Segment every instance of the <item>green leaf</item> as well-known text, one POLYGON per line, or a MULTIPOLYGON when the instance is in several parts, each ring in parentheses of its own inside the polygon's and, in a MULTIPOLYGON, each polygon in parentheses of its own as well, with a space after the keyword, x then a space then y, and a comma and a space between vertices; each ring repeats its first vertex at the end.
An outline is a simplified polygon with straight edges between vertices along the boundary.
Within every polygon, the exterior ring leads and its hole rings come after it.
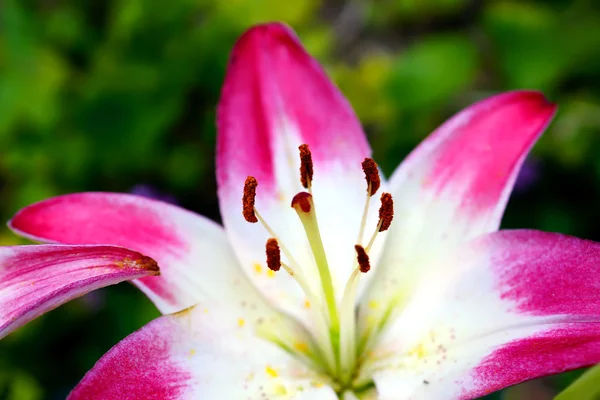
POLYGON ((600 399, 600 365, 598 365, 589 369, 578 379, 567 388, 555 397, 555 400, 595 400, 600 399))

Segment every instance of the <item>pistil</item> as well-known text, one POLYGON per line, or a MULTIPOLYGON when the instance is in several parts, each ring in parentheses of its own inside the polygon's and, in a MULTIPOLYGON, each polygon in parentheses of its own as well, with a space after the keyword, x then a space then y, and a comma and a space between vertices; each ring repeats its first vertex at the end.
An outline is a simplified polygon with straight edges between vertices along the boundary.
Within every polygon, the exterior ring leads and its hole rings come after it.
POLYGON ((332 279, 325 252, 317 220, 316 212, 313 200, 312 195, 306 192, 301 192, 294 196, 291 206, 295 209, 303 226, 317 266, 329 315, 330 329, 334 338, 339 336, 339 320, 332 279))

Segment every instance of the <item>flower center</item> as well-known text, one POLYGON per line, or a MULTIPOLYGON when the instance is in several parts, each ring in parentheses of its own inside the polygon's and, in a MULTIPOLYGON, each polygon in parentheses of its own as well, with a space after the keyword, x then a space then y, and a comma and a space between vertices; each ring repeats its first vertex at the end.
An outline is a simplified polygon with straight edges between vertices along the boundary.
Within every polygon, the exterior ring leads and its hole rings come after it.
POLYGON ((260 222, 271 236, 266 243, 267 266, 273 271, 279 271, 282 267, 300 286, 311 305, 310 309, 313 325, 310 330, 318 347, 323 368, 336 383, 338 392, 353 388, 353 382, 359 371, 359 359, 356 328, 356 297, 361 275, 368 272, 371 267, 369 253, 379 233, 389 228, 393 218, 393 200, 389 193, 382 193, 378 223, 365 246, 364 239, 371 198, 378 191, 381 183, 377 165, 370 157, 363 161, 362 166, 367 184, 365 205, 354 250, 356 255, 352 271, 346 283, 340 303, 336 301, 335 290, 318 222, 317 213, 312 193, 313 168, 312 157, 308 145, 304 144, 299 147, 300 155, 300 180, 306 191, 301 191, 292 198, 291 206, 296 212, 303 226, 317 268, 321 287, 313 291, 305 277, 305 272, 289 250, 256 209, 255 200, 258 183, 254 177, 249 176, 245 181, 243 201, 243 215, 247 221, 253 223, 260 222), (287 259, 287 264, 281 261, 282 251, 287 259))

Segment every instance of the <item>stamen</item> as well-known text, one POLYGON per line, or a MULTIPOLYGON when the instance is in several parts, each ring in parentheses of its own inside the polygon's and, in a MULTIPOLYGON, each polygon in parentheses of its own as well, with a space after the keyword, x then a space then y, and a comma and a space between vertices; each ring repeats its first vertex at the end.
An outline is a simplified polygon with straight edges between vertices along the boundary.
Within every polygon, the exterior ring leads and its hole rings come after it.
POLYGON ((379 222, 366 247, 365 246, 365 251, 368 253, 372 247, 377 236, 379 232, 383 232, 389 228, 393 219, 394 212, 393 209, 393 200, 391 194, 387 193, 383 193, 381 197, 381 201, 382 203, 379 212, 379 222))
POLYGON ((355 245, 355 249, 357 253, 357 268, 356 265, 347 283, 344 291, 340 308, 341 333, 340 336, 340 366, 342 381, 350 380, 356 365, 357 348, 356 347, 356 320, 355 303, 356 295, 361 273, 367 273, 370 269, 369 257, 365 249, 360 245, 355 245))
MULTIPOLYGON (((256 189, 258 185, 257 180, 253 177, 249 176, 246 180, 244 187, 243 204, 243 214, 245 219, 249 222, 260 222, 271 237, 267 240, 266 247, 267 264, 270 270, 278 271, 282 266, 291 277, 296 280, 310 302, 315 305, 311 310, 317 330, 315 333, 316 342, 325 360, 327 367, 331 373, 335 373, 336 366, 334 344, 329 340, 327 320, 329 319, 327 313, 330 307, 330 304, 322 302, 320 297, 315 296, 307 282, 304 278, 299 265, 290 252, 263 218, 255 207, 256 189), (290 262, 291 267, 281 261, 281 252, 283 252, 290 262)), ((309 211, 312 207, 311 202, 301 201, 298 203, 305 209, 309 211)), ((336 321, 337 331, 339 331, 339 322, 336 321)), ((307 192, 306 196, 311 196, 307 192)))
POLYGON ((365 178, 367 182, 367 189, 369 196, 373 196, 377 192, 380 187, 381 183, 377 164, 375 162, 372 158, 365 158, 362 164, 362 168, 365 174, 365 178))
POLYGON ((339 319, 330 269, 329 269, 325 251, 317 222, 317 218, 312 195, 306 192, 300 192, 294 196, 291 205, 296 211, 302 223, 317 266, 327 306, 332 330, 334 334, 339 334, 339 319))
POLYGON ((255 223, 259 221, 258 220, 255 214, 255 209, 254 209, 256 197, 256 190, 258 183, 256 179, 252 176, 248 176, 246 180, 244 185, 244 189, 242 201, 243 207, 243 215, 246 220, 251 223, 255 223))
POLYGON ((275 271, 279 271, 281 264, 281 255, 279 246, 277 240, 274 238, 269 238, 266 243, 266 247, 267 265, 270 270, 275 271))
POLYGON ((370 262, 369 257, 364 248, 360 245, 355 245, 355 249, 357 253, 357 261, 359 265, 360 272, 365 273, 367 273, 370 269, 370 262))
POLYGON ((379 210, 379 219, 380 223, 379 232, 383 232, 389 229, 393 219, 394 215, 393 202, 392 195, 389 193, 383 193, 381 197, 381 206, 379 210))
POLYGON ((371 197, 369 194, 370 183, 368 186, 367 194, 360 225, 359 232, 357 240, 357 243, 362 243, 368 215, 370 207, 370 201, 371 197))
POLYGON ((309 148, 308 144, 303 144, 299 146, 300 158, 300 177, 302 185, 305 189, 310 189, 314 171, 313 166, 312 155, 309 148))

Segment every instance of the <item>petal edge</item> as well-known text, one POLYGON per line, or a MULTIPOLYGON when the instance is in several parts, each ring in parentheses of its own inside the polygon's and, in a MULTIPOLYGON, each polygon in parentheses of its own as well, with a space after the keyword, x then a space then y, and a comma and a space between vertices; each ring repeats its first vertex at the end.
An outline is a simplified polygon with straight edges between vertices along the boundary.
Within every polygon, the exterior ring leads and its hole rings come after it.
POLYGON ((0 339, 42 314, 90 291, 127 280, 158 274, 157 264, 150 258, 124 248, 105 246, 72 246, 50 245, 33 245, 27 246, 0 247, 0 339))

